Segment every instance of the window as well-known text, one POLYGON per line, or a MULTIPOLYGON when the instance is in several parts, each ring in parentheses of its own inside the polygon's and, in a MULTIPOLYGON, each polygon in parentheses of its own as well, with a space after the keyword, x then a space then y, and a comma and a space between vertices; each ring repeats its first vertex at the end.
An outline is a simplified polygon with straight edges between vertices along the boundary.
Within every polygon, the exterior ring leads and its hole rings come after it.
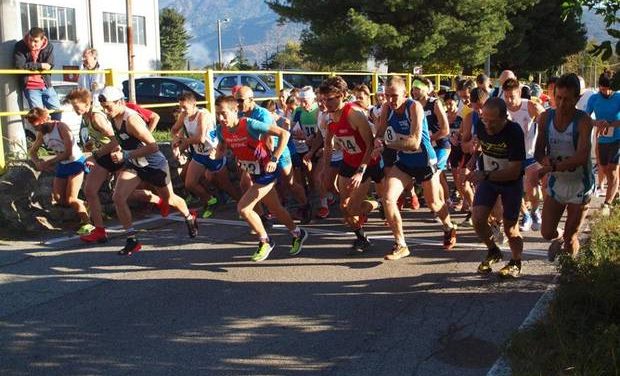
POLYGON ((136 96, 141 97, 155 97, 156 95, 156 89, 157 83, 152 80, 136 80, 136 96))
POLYGON ((160 96, 163 97, 174 98, 174 100, 178 100, 177 99, 182 93, 182 88, 177 84, 173 82, 165 81, 160 83, 160 96))
MULTIPOLYGON (((103 15, 103 20, 104 42, 111 43, 126 43, 126 37, 127 19, 125 14, 110 13, 104 12, 103 15)), ((133 40, 134 44, 146 45, 146 40, 145 17, 141 16, 133 16, 132 28, 133 34, 133 40)))
POLYGON ((242 75, 241 78, 241 83, 242 85, 250 87, 253 91, 260 92, 265 92, 266 88, 258 81, 258 79, 252 76, 248 76, 242 75))
POLYGON ((22 34, 26 34, 32 27, 39 27, 44 29, 49 40, 62 41, 77 41, 76 37, 75 18, 75 9, 62 7, 27 3, 20 3, 22 34))
POLYGON ((220 89, 232 89, 236 84, 237 86, 237 76, 227 76, 222 78, 218 87, 220 89))

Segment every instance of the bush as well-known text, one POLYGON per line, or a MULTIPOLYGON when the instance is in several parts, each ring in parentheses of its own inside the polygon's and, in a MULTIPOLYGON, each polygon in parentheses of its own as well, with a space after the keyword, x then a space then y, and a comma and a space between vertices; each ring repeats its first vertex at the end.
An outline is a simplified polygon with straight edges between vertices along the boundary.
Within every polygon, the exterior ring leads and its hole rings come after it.
POLYGON ((556 295, 545 318, 540 322, 529 328, 514 335, 508 349, 508 354, 514 375, 620 375, 620 210, 613 210, 610 218, 597 218, 593 224, 591 237, 577 260, 563 258, 560 263, 560 280, 556 295))

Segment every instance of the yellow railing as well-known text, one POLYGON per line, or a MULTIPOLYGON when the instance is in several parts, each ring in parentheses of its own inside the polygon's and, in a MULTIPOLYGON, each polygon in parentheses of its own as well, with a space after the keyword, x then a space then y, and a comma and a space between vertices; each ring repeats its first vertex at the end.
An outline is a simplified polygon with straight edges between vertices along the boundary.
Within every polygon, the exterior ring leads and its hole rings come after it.
MULTIPOLYGON (((276 70, 244 71, 200 70, 177 70, 121 71, 107 69, 103 70, 87 71, 91 74, 105 74, 106 85, 118 86, 118 74, 149 75, 168 75, 172 74, 185 75, 202 75, 205 86, 205 101, 197 102, 203 105, 214 114, 215 92, 214 83, 216 75, 225 74, 251 74, 274 75, 275 81, 275 92, 279 93, 284 86, 284 79, 285 75, 356 76, 370 76, 371 90, 374 96, 378 89, 381 77, 400 75, 405 78, 407 91, 410 93, 413 74, 409 73, 389 73, 385 74, 374 72, 339 72, 335 71, 325 72, 285 71, 276 70)), ((436 87, 440 88, 442 77, 450 79, 452 88, 454 88, 454 75, 440 74, 421 75, 432 78, 436 87)), ((34 74, 31 70, 8 69, 0 69, 0 75, 19 75, 34 74)), ((51 70, 39 72, 54 75, 70 74, 84 74, 83 70, 51 70)), ((172 103, 158 104, 139 103, 143 108, 157 108, 178 106, 177 102, 172 103)), ((0 111, 0 117, 17 116, 25 115, 28 111, 0 111)), ((5 155, 1 141, 0 144, 0 173, 5 167, 5 155)), ((1 122, 0 124, 0 136, 2 133, 1 122)))

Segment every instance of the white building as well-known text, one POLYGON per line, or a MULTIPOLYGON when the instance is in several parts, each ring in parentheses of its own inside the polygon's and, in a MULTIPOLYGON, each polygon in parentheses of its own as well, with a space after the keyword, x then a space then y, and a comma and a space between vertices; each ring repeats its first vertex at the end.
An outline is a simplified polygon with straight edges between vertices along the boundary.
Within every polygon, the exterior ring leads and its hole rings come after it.
MULTIPOLYGON (((81 52, 90 45, 99 51, 99 60, 102 68, 110 68, 120 71, 127 71, 126 20, 126 0, 32 0, 22 1, 0 0, 4 2, 14 3, 9 14, 2 13, 0 22, 4 23, 7 18, 20 20, 20 35, 23 37, 31 27, 37 26, 43 28, 54 45, 55 51, 56 69, 60 69, 64 66, 79 66, 81 62, 81 52)), ((158 69, 160 58, 159 27, 159 17, 158 0, 138 0, 133 2, 134 66, 136 70, 147 70, 158 69)))

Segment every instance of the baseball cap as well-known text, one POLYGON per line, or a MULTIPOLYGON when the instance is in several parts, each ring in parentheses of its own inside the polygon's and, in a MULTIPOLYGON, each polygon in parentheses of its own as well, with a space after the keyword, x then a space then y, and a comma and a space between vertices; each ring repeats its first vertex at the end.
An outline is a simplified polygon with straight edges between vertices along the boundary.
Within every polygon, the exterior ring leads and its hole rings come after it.
POLYGON ((121 99, 124 99, 124 95, 122 91, 119 89, 115 87, 111 86, 106 86, 99 94, 98 98, 99 102, 110 102, 117 101, 121 99))

